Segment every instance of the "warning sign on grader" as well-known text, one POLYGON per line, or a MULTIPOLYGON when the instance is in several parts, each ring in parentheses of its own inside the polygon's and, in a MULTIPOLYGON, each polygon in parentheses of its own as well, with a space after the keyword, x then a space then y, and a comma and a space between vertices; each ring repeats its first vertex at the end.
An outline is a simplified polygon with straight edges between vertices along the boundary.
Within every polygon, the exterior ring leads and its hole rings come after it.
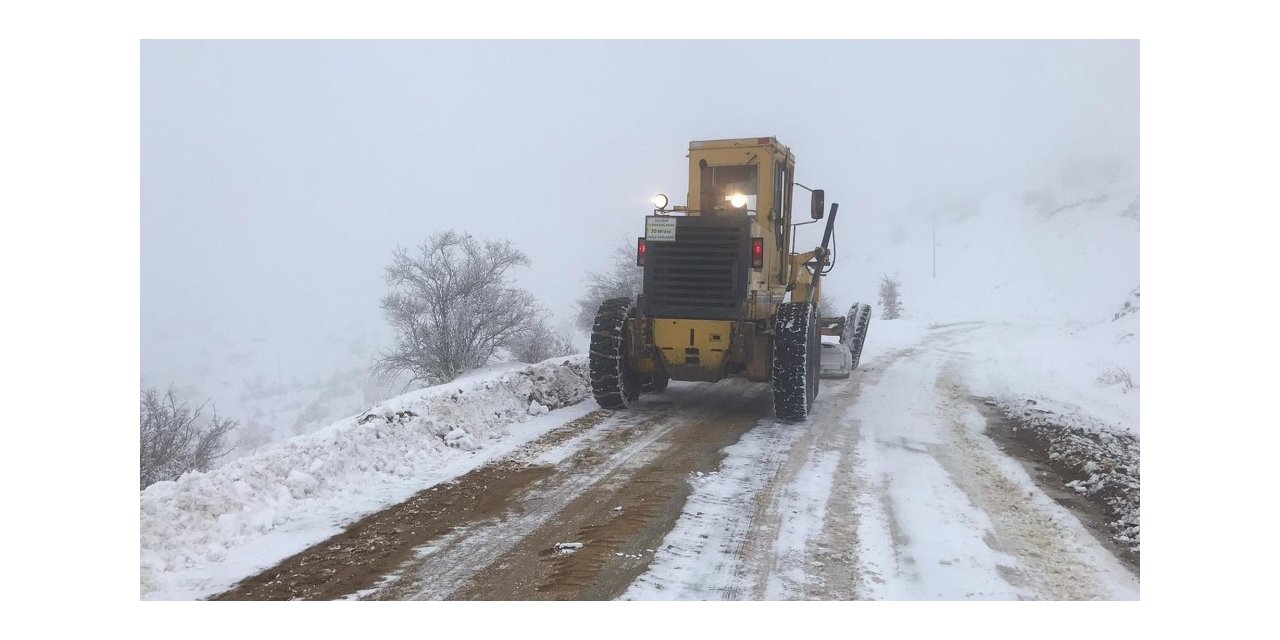
POLYGON ((651 216, 646 219, 646 241, 659 241, 674 242, 676 239, 676 226, 677 220, 672 217, 663 217, 651 216))

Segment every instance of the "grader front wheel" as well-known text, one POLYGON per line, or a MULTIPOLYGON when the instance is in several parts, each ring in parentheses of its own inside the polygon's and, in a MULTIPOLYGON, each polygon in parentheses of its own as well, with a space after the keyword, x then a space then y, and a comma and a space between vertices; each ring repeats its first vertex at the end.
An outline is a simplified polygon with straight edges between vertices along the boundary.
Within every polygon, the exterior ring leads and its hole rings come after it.
POLYGON ((818 391, 818 367, 820 343, 814 305, 810 303, 786 303, 779 306, 774 325, 774 343, 772 369, 772 377, 775 414, 780 420, 799 420, 805 418, 811 410, 818 391))
POLYGON ((856 369, 860 363, 860 359, 869 326, 869 322, 871 314, 871 306, 861 303, 853 303, 846 318, 844 331, 839 340, 849 349, 851 356, 851 369, 856 369))

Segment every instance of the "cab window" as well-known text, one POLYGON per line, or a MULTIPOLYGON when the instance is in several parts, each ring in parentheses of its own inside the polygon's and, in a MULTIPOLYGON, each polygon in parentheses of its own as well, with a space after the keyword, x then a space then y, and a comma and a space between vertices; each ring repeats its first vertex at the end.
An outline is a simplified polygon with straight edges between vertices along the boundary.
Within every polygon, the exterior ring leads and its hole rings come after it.
POLYGON ((701 171, 702 196, 700 209, 704 211, 728 211, 736 208, 733 204, 735 197, 745 198, 745 208, 752 211, 757 210, 758 185, 757 180, 757 164, 742 165, 702 166, 701 171))

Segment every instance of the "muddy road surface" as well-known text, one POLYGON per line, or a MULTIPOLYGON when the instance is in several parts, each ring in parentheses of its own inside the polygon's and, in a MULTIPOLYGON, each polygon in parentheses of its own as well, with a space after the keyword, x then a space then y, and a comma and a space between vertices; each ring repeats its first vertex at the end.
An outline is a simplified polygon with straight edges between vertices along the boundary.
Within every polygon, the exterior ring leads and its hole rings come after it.
POLYGON ((1036 487, 1019 464, 991 442, 964 380, 964 336, 981 325, 939 327, 917 342, 882 351, 846 380, 823 380, 816 411, 801 424, 775 421, 769 386, 735 379, 712 384, 673 384, 662 394, 645 396, 636 408, 622 412, 592 411, 497 460, 349 525, 345 531, 245 580, 215 599, 491 599, 1136 599, 1138 579, 1075 515, 1036 487))
POLYGON ((717 385, 675 385, 624 414, 598 410, 572 421, 503 458, 443 484, 426 489, 405 502, 354 523, 344 533, 319 544, 238 585, 218 599, 330 599, 348 597, 371 599, 606 599, 618 596, 643 569, 680 513, 690 489, 688 475, 715 470, 722 450, 771 412, 771 397, 754 386, 736 381, 717 385))

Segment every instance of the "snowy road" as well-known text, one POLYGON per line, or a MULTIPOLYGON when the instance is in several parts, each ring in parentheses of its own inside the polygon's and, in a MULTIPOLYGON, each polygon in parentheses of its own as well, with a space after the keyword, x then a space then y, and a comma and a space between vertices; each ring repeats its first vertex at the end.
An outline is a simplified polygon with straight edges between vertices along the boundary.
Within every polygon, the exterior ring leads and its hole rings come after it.
POLYGON ((1007 456, 983 433, 987 423, 966 385, 968 337, 983 325, 963 324, 934 328, 908 343, 879 350, 847 381, 824 380, 815 413, 802 424, 773 421, 768 386, 734 379, 714 384, 675 384, 628 412, 591 411, 489 464, 349 526, 347 530, 241 583, 222 598, 511 599, 1136 599, 1138 578, 1070 512, 1039 489, 1020 463, 1007 456))

